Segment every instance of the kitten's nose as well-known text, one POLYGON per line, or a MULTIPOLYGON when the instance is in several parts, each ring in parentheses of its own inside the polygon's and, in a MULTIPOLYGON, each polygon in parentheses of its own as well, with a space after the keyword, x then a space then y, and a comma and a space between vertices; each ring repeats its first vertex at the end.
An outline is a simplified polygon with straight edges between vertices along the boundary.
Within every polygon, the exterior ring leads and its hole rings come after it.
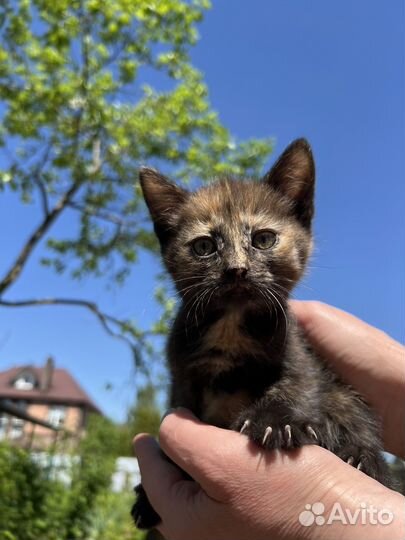
POLYGON ((232 267, 227 269, 226 273, 228 277, 233 279, 236 280, 241 280, 246 278, 248 270, 246 267, 232 267))

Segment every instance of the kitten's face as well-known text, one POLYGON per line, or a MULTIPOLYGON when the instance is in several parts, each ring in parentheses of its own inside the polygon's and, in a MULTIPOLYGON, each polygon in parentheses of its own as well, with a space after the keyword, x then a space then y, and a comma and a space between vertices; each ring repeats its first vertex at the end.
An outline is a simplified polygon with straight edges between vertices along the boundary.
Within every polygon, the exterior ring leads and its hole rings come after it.
POLYGON ((288 148, 270 172, 260 181, 220 180, 194 193, 190 193, 170 183, 158 173, 150 169, 142 169, 141 182, 162 248, 163 258, 180 294, 188 302, 203 305, 245 301, 249 300, 257 304, 273 305, 285 297, 302 275, 312 244, 310 227, 313 210, 314 168, 311 152, 306 142, 299 139, 288 148))

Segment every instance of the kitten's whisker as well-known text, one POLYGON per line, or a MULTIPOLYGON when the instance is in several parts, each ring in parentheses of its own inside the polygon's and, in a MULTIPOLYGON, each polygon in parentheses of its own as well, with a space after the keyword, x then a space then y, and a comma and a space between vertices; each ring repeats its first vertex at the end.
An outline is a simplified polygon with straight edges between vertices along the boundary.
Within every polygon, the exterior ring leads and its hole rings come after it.
POLYGON ((193 276, 189 276, 181 278, 177 278, 173 279, 174 283, 178 283, 182 281, 194 281, 197 279, 201 278, 205 278, 207 276, 204 274, 193 274, 193 276))
POLYGON ((290 291, 285 287, 278 283, 274 282, 272 282, 271 285, 271 287, 275 287, 279 289, 283 292, 288 296, 290 293, 290 291))
POLYGON ((187 328, 188 324, 189 318, 194 306, 198 300, 199 298, 199 294, 196 294, 198 295, 192 297, 186 304, 185 307, 187 308, 191 303, 191 305, 187 312, 186 317, 185 325, 187 328))
POLYGON ((318 265, 309 264, 307 267, 309 269, 323 269, 334 270, 338 270, 343 267, 336 266, 318 265))
MULTIPOLYGON (((187 325, 189 315, 194 311, 194 315, 195 313, 195 307, 198 303, 200 298, 204 291, 203 291, 199 293, 194 297, 194 300, 190 308, 187 316, 186 323, 187 325)), ((195 318, 196 323, 195 321, 196 326, 198 326, 198 321, 196 316, 195 318)))
POLYGON ((206 297, 210 290, 210 288, 206 288, 202 293, 199 298, 199 300, 196 306, 195 310, 196 326, 198 326, 198 319, 197 321, 198 315, 198 310, 200 306, 203 307, 204 303, 204 298, 206 297))
POLYGON ((279 306, 284 317, 286 326, 285 328, 283 345, 285 345, 289 329, 289 319, 283 306, 279 299, 276 291, 269 289, 267 289, 267 290, 271 296, 272 296, 279 306))
MULTIPOLYGON (((209 305, 214 294, 219 287, 220 286, 215 286, 211 288, 211 293, 206 303, 206 308, 209 305)), ((205 311, 203 314, 204 317, 205 313, 205 311)))
MULTIPOLYGON (((274 312, 273 311, 274 306, 272 302, 271 298, 266 296, 265 291, 261 290, 261 288, 258 288, 258 290, 263 297, 265 302, 265 306, 268 308, 270 315, 274 312), (270 304, 269 302, 270 299, 270 304)), ((277 312, 276 314, 276 320, 277 318, 277 312)))
POLYGON ((270 303, 271 309, 271 313, 273 313, 274 312, 276 316, 276 326, 278 329, 279 323, 278 314, 278 310, 275 303, 274 304, 274 299, 273 295, 269 294, 269 292, 267 288, 265 288, 263 292, 264 292, 266 296, 270 303))
POLYGON ((187 296, 186 292, 190 294, 190 291, 196 288, 200 288, 205 290, 205 289, 210 287, 210 285, 209 280, 203 280, 196 283, 188 286, 178 290, 179 294, 184 294, 184 296, 187 296))
POLYGON ((200 282, 199 283, 193 284, 178 290, 181 293, 183 293, 197 287, 200 287, 204 285, 204 283, 200 282))
POLYGON ((286 310, 287 308, 281 304, 285 301, 284 300, 277 292, 278 291, 273 291, 273 293, 278 303, 279 304, 286 322, 286 335, 288 334, 290 321, 286 310))

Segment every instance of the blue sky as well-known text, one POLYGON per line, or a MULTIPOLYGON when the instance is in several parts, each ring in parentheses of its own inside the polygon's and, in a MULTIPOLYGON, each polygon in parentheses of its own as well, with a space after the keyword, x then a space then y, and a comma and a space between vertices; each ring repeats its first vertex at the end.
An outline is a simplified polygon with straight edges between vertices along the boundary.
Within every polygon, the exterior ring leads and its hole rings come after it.
MULTIPOLYGON (((269 163, 294 138, 305 135, 312 144, 317 164, 317 213, 315 223, 316 249, 305 283, 296 290, 296 298, 319 299, 345 309, 381 328, 400 341, 404 341, 405 315, 405 238, 404 216, 405 190, 405 125, 404 0, 342 0, 338 2, 287 0, 283 1, 267 0, 213 0, 213 7, 200 27, 201 40, 192 52, 193 63, 205 73, 213 106, 219 112, 222 122, 239 138, 275 136, 276 150, 269 163)), ((0 369, 28 362, 41 364, 51 353, 59 366, 68 368, 107 414, 117 419, 123 419, 127 407, 133 400, 135 378, 130 355, 125 346, 108 337, 89 313, 78 309, 49 307, 20 310, 0 309, 0 369), (112 390, 106 390, 106 383, 112 383, 112 390)), ((134 317, 146 326, 157 317, 158 310, 153 301, 153 275, 159 266, 151 256, 144 255, 124 288, 108 292, 101 281, 72 282, 37 266, 41 253, 39 248, 19 281, 8 294, 9 299, 57 295, 92 298, 119 317, 134 317)), ((38 218, 37 207, 21 206, 13 196, 0 194, 0 269, 3 273, 38 218)), ((57 226, 62 230, 69 227, 70 217, 66 215, 57 226)))

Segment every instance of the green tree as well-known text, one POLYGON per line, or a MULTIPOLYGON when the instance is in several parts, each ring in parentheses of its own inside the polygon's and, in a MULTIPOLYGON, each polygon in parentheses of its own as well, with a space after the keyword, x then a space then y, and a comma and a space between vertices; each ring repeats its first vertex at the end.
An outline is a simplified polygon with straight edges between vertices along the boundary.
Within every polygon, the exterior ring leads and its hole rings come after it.
POLYGON ((156 401, 156 391, 155 387, 149 384, 138 390, 136 403, 129 412, 127 423, 133 436, 139 433, 146 432, 156 435, 158 434, 161 417, 161 412, 158 407, 156 401))
POLYGON ((149 383, 145 386, 137 390, 137 396, 136 401, 133 406, 129 409, 127 419, 124 424, 115 426, 119 433, 119 444, 118 455, 123 456, 133 456, 132 440, 136 434, 146 432, 157 436, 159 429, 162 413, 157 404, 156 397, 157 391, 156 386, 149 383))
POLYGON ((68 539, 76 539, 87 538, 92 522, 93 516, 97 506, 98 496, 109 491, 112 476, 115 466, 115 461, 119 454, 120 432, 118 427, 112 422, 106 418, 98 415, 89 416, 86 435, 80 443, 77 454, 80 458, 78 465, 73 469, 72 482, 69 494, 69 504, 65 514, 68 539))
MULTIPOLYGON (((46 241, 48 254, 41 262, 59 273, 66 272, 77 279, 87 276, 99 276, 122 283, 136 259, 139 249, 156 249, 156 243, 148 225, 137 179, 137 170, 140 164, 159 165, 183 182, 197 177, 201 180, 223 173, 256 175, 271 150, 270 140, 252 140, 237 144, 211 108, 202 75, 190 64, 189 49, 198 39, 196 26, 209 6, 208 0, 4 0, 0 4, 0 85, 1 113, 0 144, 3 150, 0 162, 0 190, 8 189, 17 192, 25 204, 40 202, 41 214, 36 228, 30 232, 14 261, 1 261, 6 268, 0 279, 0 305, 8 307, 34 306, 55 304, 79 306, 91 310, 109 333, 128 341, 138 360, 146 336, 129 320, 122 320, 104 312, 91 299, 63 298, 40 298, 14 299, 9 293, 39 243, 46 241), (77 215, 68 237, 52 236, 55 221, 67 212, 77 215)), ((156 332, 166 328, 158 325, 156 332)))

